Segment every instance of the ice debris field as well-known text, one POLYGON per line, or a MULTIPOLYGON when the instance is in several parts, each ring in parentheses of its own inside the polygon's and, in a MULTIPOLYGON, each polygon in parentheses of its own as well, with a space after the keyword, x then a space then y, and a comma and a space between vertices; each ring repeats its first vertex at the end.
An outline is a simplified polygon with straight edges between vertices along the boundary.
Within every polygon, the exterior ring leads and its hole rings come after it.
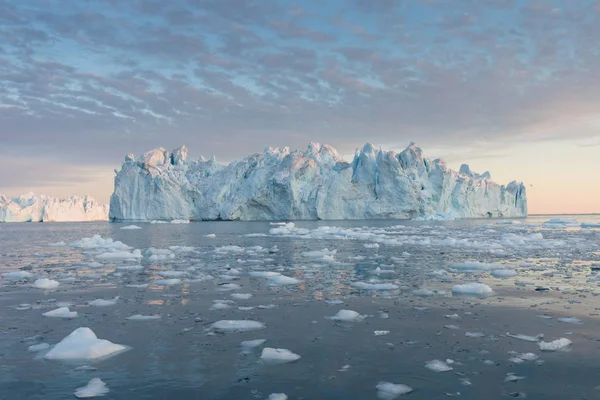
POLYGON ((600 233, 597 216, 580 220, 538 217, 518 220, 307 222, 236 222, 176 224, 71 224, 61 226, 14 224, 0 226, 0 321, 0 392, 11 398, 56 399, 104 396, 113 399, 195 398, 212 399, 253 398, 259 399, 416 398, 430 399, 597 398, 600 388, 595 367, 599 349, 600 233))

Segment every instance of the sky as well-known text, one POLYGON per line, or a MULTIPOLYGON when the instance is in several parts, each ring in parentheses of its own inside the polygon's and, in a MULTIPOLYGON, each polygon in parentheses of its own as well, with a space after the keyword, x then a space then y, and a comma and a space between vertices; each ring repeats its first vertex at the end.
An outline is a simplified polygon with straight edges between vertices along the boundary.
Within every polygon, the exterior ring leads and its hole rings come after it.
POLYGON ((138 154, 157 147, 175 148, 185 143, 193 157, 214 155, 224 163, 261 151, 267 146, 303 149, 312 141, 330 144, 349 157, 367 141, 388 150, 402 151, 412 140, 420 145, 428 158, 442 157, 454 169, 467 162, 475 172, 490 171, 495 182, 524 181, 527 187, 530 213, 600 213, 600 45, 600 0, 301 0, 27 0, 0 0, 0 193, 12 195, 31 191, 53 195, 91 195, 106 203, 112 191, 114 173, 128 152, 138 154))

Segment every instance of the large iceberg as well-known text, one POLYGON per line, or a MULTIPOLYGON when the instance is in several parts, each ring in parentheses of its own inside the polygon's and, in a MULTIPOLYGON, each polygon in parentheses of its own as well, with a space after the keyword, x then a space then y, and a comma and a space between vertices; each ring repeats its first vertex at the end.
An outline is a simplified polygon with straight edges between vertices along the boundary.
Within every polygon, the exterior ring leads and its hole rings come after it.
POLYGON ((352 162, 346 162, 332 146, 311 143, 306 151, 292 151, 288 148, 268 148, 262 153, 255 154, 225 166, 218 163, 215 159, 188 161, 185 145, 169 153, 164 147, 150 151, 137 159, 131 154, 127 156, 116 176, 110 204, 110 219, 114 221, 177 220, 279 220, 402 219, 441 214, 459 218, 496 217, 523 217, 527 215, 526 191, 524 185, 513 181, 506 186, 498 185, 492 181, 489 173, 475 174, 465 165, 457 172, 450 169, 439 159, 431 160, 424 157, 420 148, 412 142, 402 153, 377 149, 369 143, 356 152, 352 162))
POLYGON ((0 194, 0 222, 66 222, 89 221, 107 221, 109 212, 108 206, 100 203, 93 198, 89 196, 78 197, 74 196, 68 197, 55 197, 43 195, 37 195, 31 193, 13 197, 7 197, 0 194))

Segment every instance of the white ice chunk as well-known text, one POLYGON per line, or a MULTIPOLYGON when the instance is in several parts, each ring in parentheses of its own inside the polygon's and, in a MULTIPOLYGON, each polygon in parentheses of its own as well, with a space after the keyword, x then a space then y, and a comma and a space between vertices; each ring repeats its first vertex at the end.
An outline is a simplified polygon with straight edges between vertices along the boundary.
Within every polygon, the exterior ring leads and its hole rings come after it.
POLYGON ((103 396, 109 392, 109 390, 104 382, 98 378, 92 378, 86 386, 78 388, 74 393, 75 397, 80 398, 91 398, 99 396, 103 396))
POLYGON ((575 317, 563 317, 561 318, 557 318, 557 321, 565 323, 578 324, 583 324, 583 322, 579 319, 575 317))
POLYGON ((301 283, 302 281, 295 278, 286 276, 284 275, 279 275, 275 276, 271 276, 267 278, 267 281, 269 285, 277 286, 294 285, 301 283))
POLYGON ((42 314, 42 315, 47 317, 64 318, 73 318, 77 317, 78 313, 76 311, 72 311, 67 307, 61 307, 56 309, 42 314))
POLYGON ((378 383, 376 387, 377 393, 377 398, 384 400, 392 400, 402 395, 407 394, 413 391, 412 387, 402 384, 396 384, 382 381, 378 383))
POLYGON ((270 394, 267 400, 287 400, 288 398, 288 396, 286 394, 282 393, 274 393, 270 394))
POLYGON ((381 336, 386 335, 390 333, 390 331, 386 330, 375 330, 374 333, 375 336, 381 336))
POLYGON ((122 230, 137 230, 142 229, 141 227, 134 225, 127 225, 129 226, 125 226, 120 229, 122 230))
POLYGON ((498 269, 500 270, 495 270, 491 272, 491 275, 497 278, 503 278, 503 279, 517 276, 517 272, 515 270, 509 269, 498 269))
POLYGON ((493 291, 488 285, 481 283, 468 283, 466 284, 462 284, 456 285, 452 287, 452 293, 460 295, 485 295, 493 293, 493 291))
POLYGON ((549 342, 544 342, 542 341, 538 343, 538 345, 541 351, 556 351, 561 350, 566 348, 572 344, 572 341, 568 339, 564 338, 562 338, 549 342))
POLYGON ((163 318, 159 315, 148 315, 134 314, 136 315, 132 315, 126 318, 127 320, 142 321, 155 320, 163 318))
POLYGON ((293 362, 299 360, 301 356, 290 351, 290 350, 278 348, 269 348, 267 347, 262 350, 261 359, 265 362, 271 364, 277 364, 293 362))
POLYGON ((263 323, 257 321, 249 320, 221 320, 212 324, 213 328, 220 331, 233 332, 241 332, 262 329, 266 327, 263 323))
POLYGON ((34 282, 32 286, 36 288, 43 289, 55 289, 61 284, 57 281, 46 278, 41 278, 43 279, 38 279, 34 282))
POLYGON ((365 318, 365 317, 361 315, 357 312, 352 310, 339 310, 338 313, 333 316, 325 318, 337 321, 343 321, 347 322, 354 321, 359 321, 365 318))
POLYGON ((278 272, 266 271, 253 271, 249 273, 250 277, 257 278, 267 278, 280 275, 282 274, 278 272))
POLYGON ((32 273, 25 271, 15 271, 13 272, 7 272, 2 274, 2 277, 6 280, 12 281, 29 280, 35 277, 36 276, 32 273))
POLYGON ((115 305, 118 303, 119 297, 120 296, 117 296, 112 299, 108 300, 101 299, 97 299, 88 302, 88 305, 92 306, 103 307, 115 305))
POLYGON ((545 336, 542 334, 540 334, 534 337, 535 336, 530 336, 522 334, 515 334, 507 333, 506 336, 517 339, 532 342, 539 342, 545 336))
POLYGON ((181 279, 173 278, 172 279, 168 279, 158 280, 154 281, 154 284, 157 285, 168 286, 177 285, 182 283, 182 281, 181 279))
POLYGON ((448 365, 444 362, 436 359, 437 360, 433 360, 426 362, 425 367, 435 372, 445 372, 453 370, 453 368, 448 365))
POLYGON ((111 356, 127 350, 126 346, 112 343, 108 340, 98 339, 94 332, 90 329, 86 327, 79 327, 52 348, 44 357, 45 359, 60 360, 91 360, 103 358, 111 356))
POLYGON ((254 296, 250 293, 233 293, 235 294, 231 294, 231 297, 237 300, 247 300, 254 296))

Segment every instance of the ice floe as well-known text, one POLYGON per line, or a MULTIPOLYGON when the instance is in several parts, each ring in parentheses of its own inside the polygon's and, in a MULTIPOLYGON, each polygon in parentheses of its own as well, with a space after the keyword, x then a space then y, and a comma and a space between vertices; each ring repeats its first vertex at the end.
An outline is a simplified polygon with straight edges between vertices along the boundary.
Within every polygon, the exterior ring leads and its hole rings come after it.
POLYGON ((433 360, 426 362, 425 367, 430 370, 436 372, 447 372, 453 370, 453 368, 451 367, 446 363, 440 360, 435 359, 437 360, 433 360))
POLYGON ((136 225, 127 225, 129 226, 125 226, 119 229, 123 230, 137 230, 142 229, 142 228, 136 225))
POLYGON ((569 347, 572 343, 572 341, 568 339, 564 338, 560 338, 553 341, 549 342, 540 341, 538 344, 540 350, 543 351, 557 351, 565 349, 569 347))
POLYGON ((212 324, 212 328, 219 331, 232 332, 241 332, 262 329, 266 327, 263 323, 257 321, 249 320, 221 320, 212 324))
POLYGON ((78 388, 74 393, 75 397, 80 398, 91 398, 99 396, 103 396, 109 392, 109 390, 105 383, 99 378, 92 378, 86 386, 78 388))
POLYGON ((301 280, 283 275, 276 275, 274 276, 269 276, 267 279, 268 284, 274 286, 278 286, 295 285, 303 282, 301 280))
POLYGON ((268 398, 267 400, 287 400, 288 398, 288 396, 286 394, 282 393, 271 393, 268 398))
POLYGON ((279 364, 293 362, 299 360, 301 356, 290 351, 290 350, 279 348, 272 348, 264 347, 260 358, 264 362, 270 364, 279 364))
POLYGON ((41 343, 33 345, 32 345, 28 347, 28 351, 33 352, 37 352, 45 350, 46 350, 51 347, 50 346, 48 343, 41 343))
POLYGON ((63 318, 64 318, 68 319, 77 317, 78 313, 76 311, 72 311, 67 307, 61 307, 54 310, 43 313, 42 315, 46 317, 63 318))
POLYGON ((63 360, 86 361, 104 358, 115 355, 128 349, 126 346, 115 344, 107 340, 102 339, 98 339, 94 332, 90 329, 86 327, 81 327, 76 329, 70 334, 52 348, 43 358, 53 360, 63 360))
POLYGON ((328 319, 338 321, 346 321, 344 322, 358 321, 362 320, 366 317, 361 315, 357 312, 352 310, 339 310, 334 316, 326 317, 328 319))
POLYGON ((2 273, 2 277, 6 280, 11 281, 18 281, 29 280, 34 279, 36 275, 32 273, 25 271, 13 271, 15 272, 10 272, 2 273))
POLYGON ((108 300, 100 299, 96 299, 88 302, 87 304, 91 306, 101 307, 112 306, 117 304, 119 299, 119 296, 117 296, 112 299, 108 300))
POLYGON ((36 288, 43 289, 56 289, 60 284, 58 281, 46 278, 40 278, 42 279, 37 279, 33 284, 32 286, 36 288))
POLYGON ((452 287, 452 293, 458 295, 488 295, 493 293, 493 291, 488 285, 481 283, 468 283, 466 284, 462 284, 456 285, 452 287))
POLYGON ((391 400, 395 399, 400 396, 406 394, 410 393, 414 390, 410 386, 402 384, 396 384, 382 381, 378 383, 376 387, 377 393, 377 398, 384 400, 391 400))
POLYGON ((161 319, 162 317, 159 315, 147 315, 135 314, 126 318, 127 320, 140 321, 144 321, 161 319))
POLYGON ((394 290, 399 288, 399 286, 391 283, 377 283, 357 282, 353 282, 349 285, 358 289, 365 290, 394 290))

